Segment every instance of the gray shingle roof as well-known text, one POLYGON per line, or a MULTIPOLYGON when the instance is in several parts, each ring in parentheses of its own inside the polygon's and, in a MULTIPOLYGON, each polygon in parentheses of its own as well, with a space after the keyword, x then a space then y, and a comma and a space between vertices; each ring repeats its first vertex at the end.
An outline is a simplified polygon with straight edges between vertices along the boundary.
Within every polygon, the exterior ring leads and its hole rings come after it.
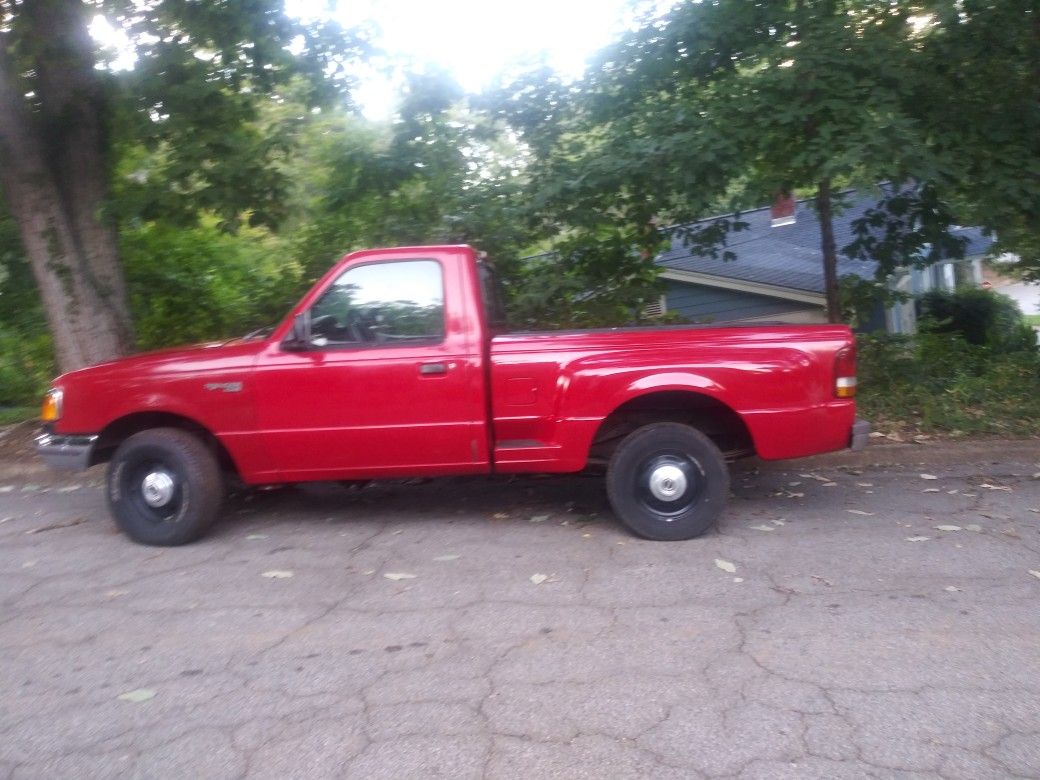
MULTIPOLYGON (((724 261, 721 256, 717 259, 695 255, 678 237, 654 261, 667 269, 686 271, 811 292, 824 293, 819 221, 810 201, 798 201, 795 224, 772 228, 769 207, 741 213, 740 220, 749 224, 747 229, 730 234, 725 248, 736 254, 736 260, 724 261)), ((837 274, 873 277, 876 267, 875 261, 851 260, 840 254, 841 249, 855 239, 851 224, 877 203, 877 196, 867 193, 861 195, 851 191, 842 194, 847 205, 834 219, 835 238, 839 253, 837 274)), ((968 239, 965 256, 970 257, 984 254, 993 241, 976 228, 959 228, 953 232, 968 239)), ((707 224, 714 220, 704 220, 694 224, 707 224)))

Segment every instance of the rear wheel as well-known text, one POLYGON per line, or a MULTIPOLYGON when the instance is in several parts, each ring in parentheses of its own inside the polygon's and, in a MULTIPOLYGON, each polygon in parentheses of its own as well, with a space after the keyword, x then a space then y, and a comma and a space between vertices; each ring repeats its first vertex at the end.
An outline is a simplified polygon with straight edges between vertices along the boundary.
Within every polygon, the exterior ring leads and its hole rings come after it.
POLYGON ((690 426, 676 423, 655 423, 638 429, 623 440, 611 457, 607 473, 607 491, 612 507, 622 523, 639 536, 656 541, 676 541, 697 537, 712 528, 725 506, 729 491, 729 472, 722 453, 708 437, 690 426))
POLYGON ((160 428, 140 432, 126 439, 115 452, 108 469, 107 490, 110 509, 118 527, 134 541, 147 545, 172 546, 188 543, 200 537, 219 514, 224 495, 224 487, 217 458, 202 441, 190 433, 176 428, 160 428))

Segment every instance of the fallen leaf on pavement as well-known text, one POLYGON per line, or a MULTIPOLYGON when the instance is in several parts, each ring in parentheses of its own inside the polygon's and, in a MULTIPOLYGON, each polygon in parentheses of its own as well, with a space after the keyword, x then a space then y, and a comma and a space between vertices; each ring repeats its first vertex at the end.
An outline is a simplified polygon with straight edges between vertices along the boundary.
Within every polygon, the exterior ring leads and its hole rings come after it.
POLYGON ((936 480, 939 478, 935 475, 925 473, 921 473, 919 478, 926 480, 936 480))
POLYGON ((120 700, 132 703, 140 703, 155 698, 156 692, 148 689, 137 689, 119 695, 117 698, 120 700))
POLYGON ((762 531, 771 532, 775 530, 775 525, 768 525, 762 524, 764 525, 758 525, 749 527, 753 530, 757 530, 762 531))
POLYGON ((990 490, 999 491, 1013 492, 1011 487, 996 485, 989 483, 982 483, 979 487, 990 490))
POLYGON ((383 576, 388 579, 394 581, 406 580, 411 579, 415 579, 417 575, 409 573, 399 572, 386 572, 383 576))
POLYGON ((247 540, 259 540, 268 539, 267 535, 263 534, 251 534, 246 537, 247 540))
POLYGON ((960 588, 950 585, 952 586, 947 586, 943 589, 948 592, 960 592, 961 590, 960 588))
POLYGON ((1040 579, 1040 571, 1034 570, 1029 570, 1029 574, 1030 574, 1039 579, 1040 579))
POLYGON ((289 570, 271 570, 261 573, 264 578, 281 579, 290 578, 294 576, 294 572, 289 570))
POLYGON ((502 512, 498 512, 493 514, 492 518, 500 520, 509 518, 509 514, 502 512))
POLYGON ((723 559, 719 559, 715 559, 715 564, 718 568, 731 574, 736 572, 736 566, 732 563, 723 559))
POLYGON ((548 515, 535 515, 530 518, 530 523, 540 523, 544 522, 548 520, 550 516, 548 515))
POLYGON ((821 486, 826 487, 832 487, 837 486, 837 482, 826 482, 821 485, 821 486))
POLYGON ((535 573, 529 578, 532 583, 536 585, 540 585, 548 580, 548 575, 541 573, 535 573))
POLYGON ((927 541, 931 539, 931 537, 925 536, 912 536, 906 538, 906 541, 913 542, 920 542, 927 541))
POLYGON ((940 489, 936 488, 927 488, 921 491, 924 493, 937 493, 941 492, 940 489))
POLYGON ((775 519, 771 521, 774 525, 781 526, 785 525, 785 519, 775 519))
POLYGON ((441 562, 453 561, 459 559, 461 555, 455 554, 445 554, 433 558, 434 561, 441 562))
POLYGON ((744 582, 744 579, 740 577, 734 577, 733 580, 734 583, 740 583, 744 582))
POLYGON ((950 532, 955 531, 959 531, 963 529, 959 526, 955 525, 938 525, 934 527, 937 530, 950 532))
POLYGON ((57 492, 60 493, 68 493, 73 492, 80 489, 82 485, 76 484, 60 487, 57 492))
POLYGON ((874 487, 874 483, 870 482, 856 482, 857 486, 864 487, 874 487))
POLYGON ((846 511, 853 514, 865 516, 874 516, 875 513, 865 511, 856 509, 847 509, 846 511))

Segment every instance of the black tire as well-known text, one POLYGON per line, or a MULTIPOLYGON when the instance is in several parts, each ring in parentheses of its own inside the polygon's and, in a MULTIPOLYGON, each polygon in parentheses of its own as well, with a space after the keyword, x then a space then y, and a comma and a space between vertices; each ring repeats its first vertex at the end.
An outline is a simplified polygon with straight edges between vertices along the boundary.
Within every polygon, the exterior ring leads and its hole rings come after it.
POLYGON ((157 546, 178 546, 198 539, 219 515, 225 492, 219 464, 214 454, 199 438, 183 430, 172 428, 157 428, 138 433, 126 439, 116 450, 108 468, 107 487, 109 507, 116 524, 125 534, 138 543, 157 546))
POLYGON ((606 481, 609 500, 620 521, 637 535, 655 541, 687 540, 702 535, 714 525, 725 506, 729 495, 729 472, 724 457, 716 445, 700 431, 683 424, 664 422, 644 426, 627 436, 616 449, 609 462, 606 481))

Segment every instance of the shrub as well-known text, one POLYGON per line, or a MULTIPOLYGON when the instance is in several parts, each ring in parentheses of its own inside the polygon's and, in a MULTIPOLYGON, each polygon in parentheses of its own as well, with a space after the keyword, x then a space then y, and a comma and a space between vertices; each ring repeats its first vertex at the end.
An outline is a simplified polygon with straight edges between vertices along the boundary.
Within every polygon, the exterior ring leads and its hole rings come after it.
POLYGON ((936 333, 948 333, 957 334, 970 344, 1006 351, 1035 350, 1036 337, 1017 305, 1011 298, 986 289, 976 288, 962 288, 953 292, 934 290, 927 293, 921 298, 922 316, 921 330, 936 333))
POLYGON ((211 220, 193 228, 149 224, 123 232, 121 246, 139 347, 145 349, 230 337, 264 326, 276 324, 287 312, 300 293, 301 269, 288 256, 283 243, 266 231, 258 228, 247 228, 234 235, 221 232, 211 220))
POLYGON ((923 333, 915 337, 883 335, 864 335, 859 337, 859 375, 861 380, 860 405, 863 415, 875 422, 876 427, 902 427, 931 431, 956 431, 1021 436, 1040 435, 1040 357, 1034 349, 1007 351, 970 343, 957 333, 923 333))

